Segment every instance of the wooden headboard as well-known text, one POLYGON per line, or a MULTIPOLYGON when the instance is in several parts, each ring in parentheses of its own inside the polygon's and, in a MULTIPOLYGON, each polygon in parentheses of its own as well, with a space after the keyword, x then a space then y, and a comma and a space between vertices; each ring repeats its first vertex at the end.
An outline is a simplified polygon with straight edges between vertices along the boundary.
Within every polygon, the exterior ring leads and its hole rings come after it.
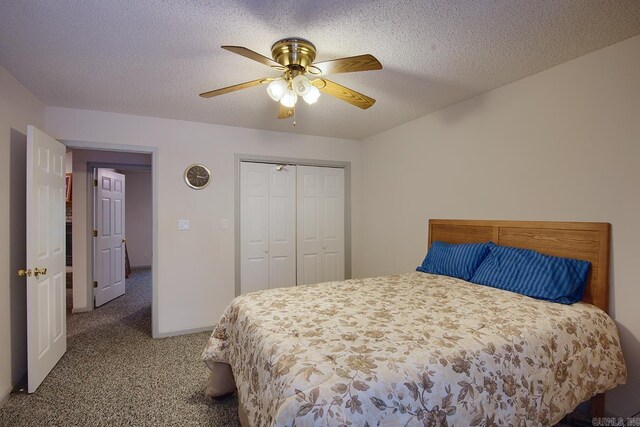
POLYGON ((590 303, 608 312, 610 237, 610 223, 580 222, 515 221, 430 219, 429 224, 428 246, 434 241, 441 241, 449 243, 470 243, 490 241, 502 245, 530 249, 549 255, 585 260, 591 262, 591 268, 586 289, 582 301, 590 303))

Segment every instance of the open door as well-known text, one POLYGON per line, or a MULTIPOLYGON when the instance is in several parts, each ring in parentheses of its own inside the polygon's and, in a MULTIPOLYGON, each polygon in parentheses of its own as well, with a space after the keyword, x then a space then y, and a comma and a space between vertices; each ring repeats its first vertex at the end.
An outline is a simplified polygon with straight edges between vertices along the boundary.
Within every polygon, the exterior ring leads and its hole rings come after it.
POLYGON ((66 304, 65 269, 65 146, 33 126, 27 126, 27 186, 26 190, 27 202, 27 267, 17 274, 27 276, 27 342, 28 364, 28 392, 33 393, 66 351, 66 304))
POLYGON ((107 169, 97 169, 95 184, 95 229, 94 234, 95 244, 94 259, 96 288, 94 292, 96 308, 124 294, 125 290, 125 176, 107 169))

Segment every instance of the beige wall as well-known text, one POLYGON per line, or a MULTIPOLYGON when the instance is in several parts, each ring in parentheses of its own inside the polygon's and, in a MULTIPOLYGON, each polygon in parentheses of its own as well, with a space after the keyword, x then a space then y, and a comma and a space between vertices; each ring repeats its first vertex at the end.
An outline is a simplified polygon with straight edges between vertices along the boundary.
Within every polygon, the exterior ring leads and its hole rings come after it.
MULTIPOLYGON (((213 326, 235 294, 234 192, 235 188, 234 161, 236 153, 247 154, 343 161, 352 162, 352 254, 359 253, 358 230, 361 163, 360 143, 346 140, 272 132, 155 118, 52 107, 47 107, 46 114, 49 133, 59 139, 69 141, 100 142, 131 148, 157 147, 156 161, 153 165, 157 179, 156 188, 158 219, 157 241, 158 249, 153 261, 157 269, 158 332, 163 335, 213 326), (205 190, 195 191, 187 187, 183 180, 184 168, 195 162, 202 162, 212 170, 213 182, 205 190), (177 219, 190 219, 191 230, 178 231, 177 219), (229 220, 230 228, 222 231, 221 222, 224 218, 229 220)), ((357 258, 353 258, 353 274, 357 276, 359 269, 357 258)), ((74 254, 76 228, 74 212, 74 254)), ((74 178, 74 199, 77 186, 74 178)))
POLYGON ((635 37, 419 119, 363 141, 363 189, 362 222, 363 272, 368 276, 413 270, 421 261, 425 253, 428 218, 600 221, 610 222, 613 228, 611 312, 618 324, 629 369, 629 384, 608 393, 607 409, 617 414, 628 416, 640 410, 640 292, 637 266, 640 255, 640 37, 635 37))
POLYGON ((3 201, 0 205, 0 407, 4 403, 15 383, 19 381, 26 372, 26 279, 17 277, 16 272, 19 268, 24 268, 26 263, 26 224, 25 220, 26 204, 26 125, 31 124, 41 127, 44 121, 44 105, 4 69, 0 66, 0 193, 3 201))
POLYGON ((152 180, 150 171, 131 171, 127 170, 123 172, 126 177, 126 212, 125 216, 127 247, 131 267, 147 267, 152 265, 152 180))

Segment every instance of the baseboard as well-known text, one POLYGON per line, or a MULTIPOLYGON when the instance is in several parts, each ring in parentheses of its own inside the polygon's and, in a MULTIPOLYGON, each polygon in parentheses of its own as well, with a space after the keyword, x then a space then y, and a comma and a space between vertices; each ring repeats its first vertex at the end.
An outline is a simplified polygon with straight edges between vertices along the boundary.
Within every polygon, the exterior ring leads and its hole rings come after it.
POLYGON ((142 265, 138 266, 131 266, 131 269, 134 270, 146 269, 150 269, 153 267, 150 265, 142 265))
POLYGON ((79 313, 83 313, 92 311, 92 309, 87 307, 77 308, 74 307, 72 310, 73 315, 74 314, 79 313))
POLYGON ((207 331, 212 331, 216 325, 208 326, 190 329, 160 333, 153 338, 166 338, 176 336, 191 334, 195 333, 199 333, 207 331))
POLYGON ((0 409, 4 407, 4 406, 8 401, 10 397, 12 389, 9 389, 2 393, 2 394, 0 397, 0 409))

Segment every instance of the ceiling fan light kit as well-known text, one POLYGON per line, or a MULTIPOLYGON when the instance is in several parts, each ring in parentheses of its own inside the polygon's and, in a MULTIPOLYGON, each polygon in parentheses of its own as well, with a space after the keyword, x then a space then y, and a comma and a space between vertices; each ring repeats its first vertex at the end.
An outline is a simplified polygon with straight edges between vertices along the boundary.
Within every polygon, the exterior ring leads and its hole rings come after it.
POLYGON ((221 46, 224 49, 261 63, 282 72, 281 77, 259 79, 199 94, 201 97, 208 98, 251 87, 261 84, 269 83, 266 91, 270 98, 281 104, 278 118, 285 119, 295 116, 295 106, 299 96, 308 104, 314 104, 322 93, 330 95, 363 109, 367 109, 375 103, 374 99, 324 78, 323 74, 342 73, 383 69, 382 66, 376 58, 369 54, 343 58, 313 64, 316 56, 316 48, 310 41, 300 38, 285 38, 274 43, 271 49, 272 59, 241 46, 221 46), (311 80, 306 75, 317 77, 311 80))
POLYGON ((288 83, 284 78, 279 78, 272 81, 267 88, 267 93, 274 101, 279 102, 284 106, 288 108, 293 108, 297 101, 297 97, 300 96, 309 104, 315 103, 318 99, 320 95, 319 89, 312 85, 312 83, 307 77, 302 74, 299 74, 288 83))

